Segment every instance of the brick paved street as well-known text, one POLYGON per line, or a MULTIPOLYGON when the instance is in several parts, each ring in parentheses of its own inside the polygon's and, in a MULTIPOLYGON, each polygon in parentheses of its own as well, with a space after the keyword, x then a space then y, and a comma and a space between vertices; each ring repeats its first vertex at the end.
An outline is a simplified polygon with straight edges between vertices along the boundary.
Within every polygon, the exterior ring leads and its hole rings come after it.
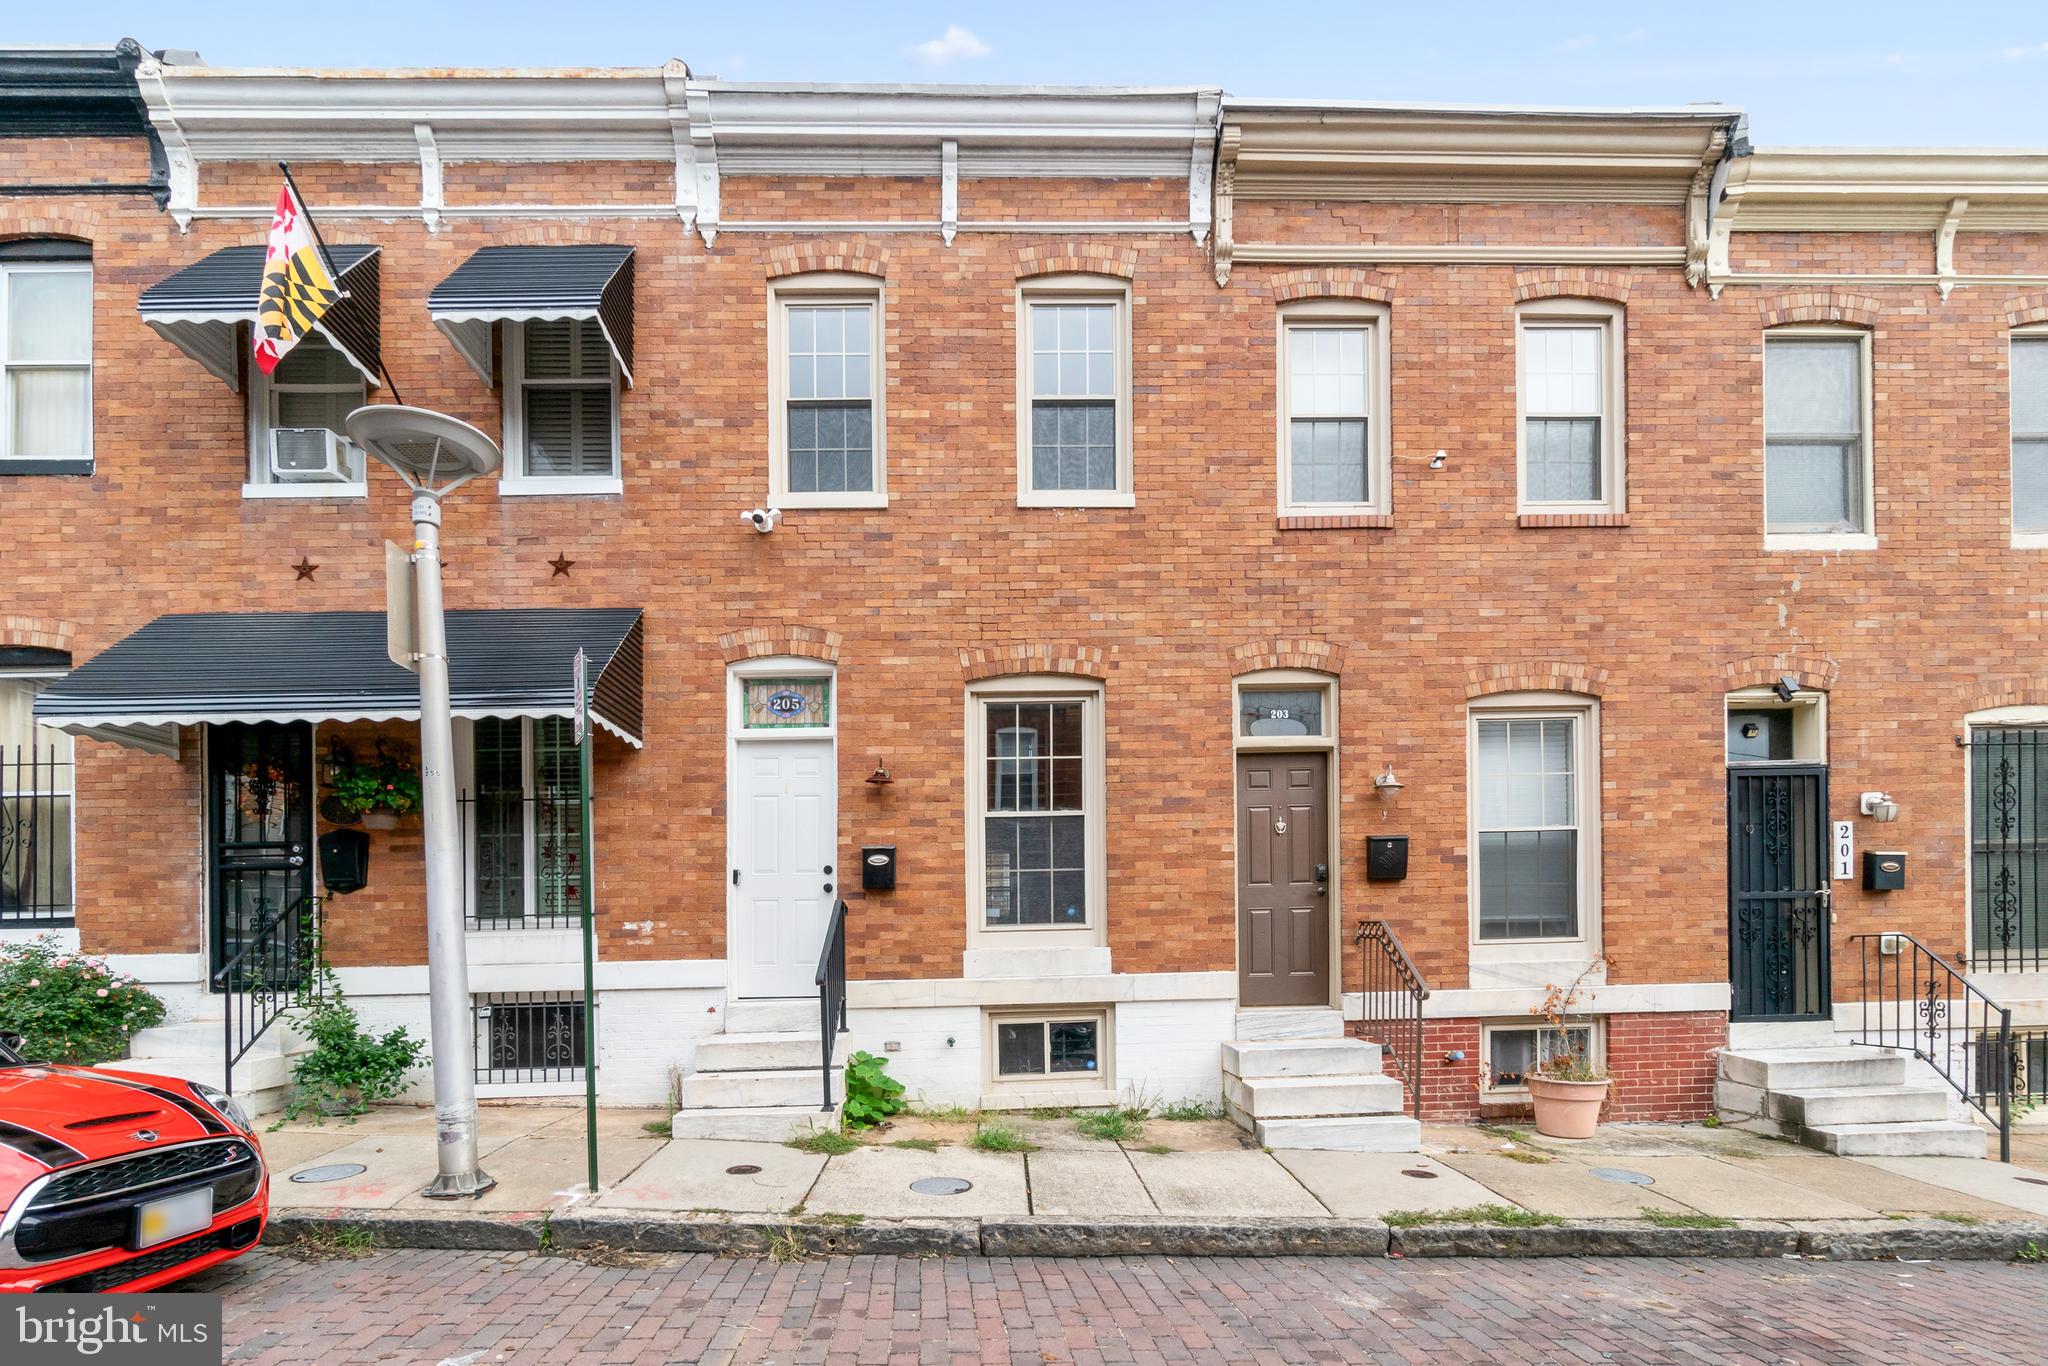
POLYGON ((836 1259, 794 1264, 697 1256, 643 1257, 623 1268, 527 1254, 392 1251, 355 1261, 299 1262, 260 1251, 185 1286, 225 1293, 229 1360, 352 1366, 356 1363, 677 1362, 1067 1363, 1416 1361, 1625 1362, 2039 1362, 2048 1325, 2048 1268, 1997 1264, 1800 1263, 1795 1261, 1207 1259, 836 1259))

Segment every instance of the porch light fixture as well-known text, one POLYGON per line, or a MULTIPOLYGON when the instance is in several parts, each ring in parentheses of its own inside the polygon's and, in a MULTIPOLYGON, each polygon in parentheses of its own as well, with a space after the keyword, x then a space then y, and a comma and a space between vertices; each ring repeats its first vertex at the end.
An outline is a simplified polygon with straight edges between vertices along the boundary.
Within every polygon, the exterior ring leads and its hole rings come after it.
POLYGON ((1384 772, 1373 779, 1373 787, 1382 801, 1392 801, 1405 786, 1396 775, 1393 767, 1390 762, 1384 772))
POLYGON ((1889 823, 1896 820, 1899 814, 1899 804, 1887 793, 1874 791, 1860 793, 1859 809, 1862 815, 1869 817, 1880 823, 1889 823))
POLYGON ((437 412, 400 405, 372 405, 354 410, 344 424, 352 441, 400 475, 413 493, 410 513, 416 536, 410 557, 415 595, 413 661, 420 683, 420 765, 424 830, 432 1064, 435 1096, 438 1174, 423 1194, 437 1199, 477 1196, 497 1183, 480 1169, 474 1058, 474 1027, 467 973, 463 894, 453 773, 452 720, 439 534, 442 499, 460 485, 499 468, 503 458, 495 443, 475 427, 437 412))
POLYGON ((864 780, 869 784, 878 786, 889 785, 894 781, 884 763, 878 761, 874 771, 864 780))

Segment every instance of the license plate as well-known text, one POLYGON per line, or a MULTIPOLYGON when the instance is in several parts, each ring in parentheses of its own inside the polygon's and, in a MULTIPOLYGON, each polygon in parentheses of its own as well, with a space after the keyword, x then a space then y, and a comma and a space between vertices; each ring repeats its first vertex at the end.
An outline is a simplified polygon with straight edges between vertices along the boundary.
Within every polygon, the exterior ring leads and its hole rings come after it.
POLYGON ((150 1202, 140 1206, 136 1215, 135 1247, 139 1250, 204 1230, 213 1220, 213 1195, 211 1186, 150 1202))

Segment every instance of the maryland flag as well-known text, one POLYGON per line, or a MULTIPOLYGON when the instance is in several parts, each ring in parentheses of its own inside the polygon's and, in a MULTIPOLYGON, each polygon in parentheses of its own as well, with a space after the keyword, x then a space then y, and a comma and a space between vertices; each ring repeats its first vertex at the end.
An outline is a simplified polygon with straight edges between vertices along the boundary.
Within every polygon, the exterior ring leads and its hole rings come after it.
POLYGON ((281 187, 270 228, 260 292, 254 350, 257 366, 268 375, 320 317, 342 297, 307 215, 289 182, 281 187))

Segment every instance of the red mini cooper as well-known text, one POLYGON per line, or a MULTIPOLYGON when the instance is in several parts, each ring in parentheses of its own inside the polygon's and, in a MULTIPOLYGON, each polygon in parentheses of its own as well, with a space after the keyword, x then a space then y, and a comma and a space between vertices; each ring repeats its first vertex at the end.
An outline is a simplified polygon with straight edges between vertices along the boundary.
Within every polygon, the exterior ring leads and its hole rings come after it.
POLYGON ((0 1040, 0 1269, 0 1292, 105 1292, 151 1290, 238 1255, 259 1241, 268 1213, 268 1175, 248 1116, 232 1098, 209 1086, 168 1077, 26 1062, 0 1040))

